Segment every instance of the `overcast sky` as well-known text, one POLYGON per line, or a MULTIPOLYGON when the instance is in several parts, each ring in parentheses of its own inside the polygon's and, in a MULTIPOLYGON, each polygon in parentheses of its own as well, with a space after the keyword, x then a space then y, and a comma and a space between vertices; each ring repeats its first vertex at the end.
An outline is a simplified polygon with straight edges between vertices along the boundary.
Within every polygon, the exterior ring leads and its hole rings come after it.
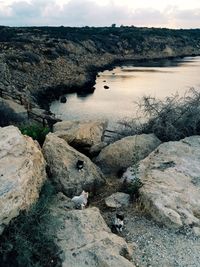
POLYGON ((109 26, 114 23, 118 25, 129 25, 155 27, 182 28, 200 28, 200 0, 0 0, 0 25, 17 26, 28 26, 39 25, 58 26, 62 25, 67 26, 109 26))

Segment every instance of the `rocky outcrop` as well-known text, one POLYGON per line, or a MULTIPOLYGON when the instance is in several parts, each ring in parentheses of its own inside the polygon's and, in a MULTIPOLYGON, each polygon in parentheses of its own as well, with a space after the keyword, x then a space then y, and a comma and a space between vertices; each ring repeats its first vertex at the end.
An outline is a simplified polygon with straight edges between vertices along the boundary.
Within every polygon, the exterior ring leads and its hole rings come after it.
POLYGON ((26 123, 28 119, 27 110, 21 105, 9 99, 5 99, 0 97, 0 112, 1 116, 0 121, 1 126, 13 124, 20 123, 26 123))
POLYGON ((124 239, 116 235, 112 234, 110 230, 104 221, 98 209, 96 208, 89 208, 82 211, 80 210, 74 210, 68 211, 65 207, 65 202, 59 202, 55 205, 56 201, 55 200, 52 209, 52 213, 56 218, 60 218, 61 225, 56 235, 57 237, 57 243, 62 251, 61 257, 62 259, 62 267, 86 267, 91 266, 104 267, 102 266, 113 267, 119 266, 124 267, 134 267, 135 265, 126 258, 131 258, 132 250, 124 240, 124 239))
POLYGON ((13 110, 13 111, 16 115, 25 119, 27 119, 27 111, 24 106, 21 105, 13 101, 8 99, 4 99, 0 97, 0 104, 2 104, 2 103, 6 105, 11 109, 13 110))
POLYGON ((46 178, 46 172, 45 170, 46 164, 38 144, 29 137, 23 136, 17 128, 13 126, 0 128, 0 232, 1 234, 5 226, 9 223, 11 219, 19 215, 19 211, 26 210, 38 199, 41 186, 42 186, 46 178))
POLYGON ((141 201, 148 213, 150 213, 155 220, 169 227, 180 227, 184 225, 196 226, 200 226, 200 166, 200 136, 192 136, 194 137, 189 137, 177 142, 170 142, 164 143, 157 148, 156 150, 140 163, 139 174, 143 187, 140 189, 141 201))
POLYGON ((67 142, 62 139, 58 137, 54 134, 51 133, 47 135, 43 148, 43 152, 46 160, 49 167, 49 171, 52 179, 56 185, 58 190, 61 191, 71 198, 74 195, 79 195, 83 189, 94 193, 105 181, 101 171, 97 168, 95 164, 91 162, 89 158, 79 152, 67 144, 67 142), (83 167, 80 171, 77 167, 77 161, 83 161, 83 167))
POLYGON ((130 199, 130 195, 122 192, 117 192, 113 194, 105 199, 105 203, 107 207, 112 208, 116 208, 127 207, 129 204, 130 199))
POLYGON ((159 139, 153 134, 141 134, 143 135, 138 135, 126 137, 122 139, 111 144, 103 149, 102 150, 96 160, 96 162, 101 168, 105 173, 116 173, 122 169, 131 166, 133 163, 133 159, 134 155, 139 160, 143 159, 150 153, 161 143, 159 139))
POLYGON ((97 122, 89 121, 84 122, 76 121, 63 121, 55 124, 53 128, 53 132, 59 137, 63 139, 76 149, 81 150, 88 152, 90 148, 100 144, 101 143, 104 132, 107 126, 107 122, 105 121, 95 121, 97 122))

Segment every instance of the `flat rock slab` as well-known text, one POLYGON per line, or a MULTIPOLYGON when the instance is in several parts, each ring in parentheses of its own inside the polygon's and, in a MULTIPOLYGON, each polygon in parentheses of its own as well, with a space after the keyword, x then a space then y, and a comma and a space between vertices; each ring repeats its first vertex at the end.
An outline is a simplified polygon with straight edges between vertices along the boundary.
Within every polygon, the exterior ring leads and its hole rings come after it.
POLYGON ((9 223, 11 219, 19 215, 19 211, 27 209, 38 199, 40 190, 46 178, 46 163, 38 144, 29 137, 22 135, 18 128, 9 125, 8 127, 0 128, 0 233, 2 232, 5 226, 9 223))
POLYGON ((55 200, 53 206, 51 209, 54 216, 60 219, 61 224, 56 234, 56 242, 62 251, 61 258, 63 267, 86 267, 91 266, 104 267, 102 266, 111 267, 119 266, 124 267, 134 267, 135 265, 126 258, 131 258, 133 252, 131 247, 126 243, 124 239, 112 233, 106 224, 99 211, 97 208, 90 208, 83 210, 74 210, 68 211, 62 208, 62 204, 58 202, 58 206, 55 200))
POLYGON ((160 222, 169 227, 180 227, 184 225, 196 226, 200 226, 200 136, 192 136, 176 142, 169 142, 161 144, 156 150, 140 163, 139 174, 143 187, 140 189, 141 201, 147 212, 151 214, 156 221, 160 222))
POLYGON ((161 143, 159 139, 153 134, 143 134, 141 135, 129 136, 122 139, 113 143, 102 149, 99 155, 96 160, 96 162, 100 167, 104 173, 116 173, 122 169, 130 167, 133 163, 133 158, 135 154, 139 160, 143 159, 147 156, 161 143))
POLYGON ((51 178, 54 182, 58 190, 64 193, 69 197, 76 195, 80 195, 83 190, 95 193, 96 190, 105 183, 104 177, 99 168, 87 157, 70 146, 62 139, 58 137, 55 134, 51 133, 46 136, 45 142, 43 146, 43 152, 48 165, 51 178), (82 160, 83 164, 83 167, 80 171, 77 167, 77 162, 82 160))
POLYGON ((118 192, 116 193, 115 193, 105 199, 105 203, 107 207, 114 208, 127 207, 129 204, 130 199, 130 195, 122 192, 118 192))

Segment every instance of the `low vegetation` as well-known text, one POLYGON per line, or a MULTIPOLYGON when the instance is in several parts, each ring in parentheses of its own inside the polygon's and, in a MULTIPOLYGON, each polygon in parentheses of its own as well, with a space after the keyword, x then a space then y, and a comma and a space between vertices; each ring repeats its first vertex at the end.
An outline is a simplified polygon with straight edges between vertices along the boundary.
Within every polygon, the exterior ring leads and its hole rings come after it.
POLYGON ((137 118, 131 121, 121 122, 122 127, 122 131, 124 135, 148 133, 153 133, 162 141, 174 141, 182 139, 188 136, 196 135, 200 135, 200 92, 194 89, 190 89, 182 98, 177 94, 171 97, 168 97, 163 100, 158 99, 150 97, 143 97, 142 101, 138 104, 140 112, 140 114, 144 114, 141 116, 149 119, 145 122, 141 122, 141 120, 137 118))
POLYGON ((20 127, 22 134, 27 135, 31 137, 35 140, 37 140, 40 145, 42 146, 44 142, 46 135, 50 132, 50 128, 48 127, 44 127, 40 124, 28 124, 20 127))
POLYGON ((136 146, 135 152, 133 154, 131 169, 131 180, 125 180, 123 184, 122 185, 122 191, 130 195, 131 199, 134 200, 138 198, 139 196, 139 190, 143 185, 139 177, 139 159, 138 150, 136 146))
POLYGON ((40 197, 39 201, 27 212, 23 212, 16 218, 12 220, 8 227, 4 230, 3 235, 0 236, 0 266, 3 267, 57 267, 62 266, 58 257, 59 251, 57 246, 54 242, 54 234, 59 224, 52 216, 48 208, 49 203, 53 200, 54 192, 52 185, 48 182, 43 186, 40 197))

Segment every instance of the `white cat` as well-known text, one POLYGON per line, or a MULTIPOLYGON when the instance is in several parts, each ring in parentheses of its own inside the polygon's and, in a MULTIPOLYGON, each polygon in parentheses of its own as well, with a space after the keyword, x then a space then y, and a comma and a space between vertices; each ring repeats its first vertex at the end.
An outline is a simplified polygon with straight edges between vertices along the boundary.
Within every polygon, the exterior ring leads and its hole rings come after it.
POLYGON ((90 193, 86 192, 83 190, 80 196, 74 196, 72 199, 72 200, 74 203, 76 208, 80 208, 82 209, 86 207, 89 194, 90 193))

